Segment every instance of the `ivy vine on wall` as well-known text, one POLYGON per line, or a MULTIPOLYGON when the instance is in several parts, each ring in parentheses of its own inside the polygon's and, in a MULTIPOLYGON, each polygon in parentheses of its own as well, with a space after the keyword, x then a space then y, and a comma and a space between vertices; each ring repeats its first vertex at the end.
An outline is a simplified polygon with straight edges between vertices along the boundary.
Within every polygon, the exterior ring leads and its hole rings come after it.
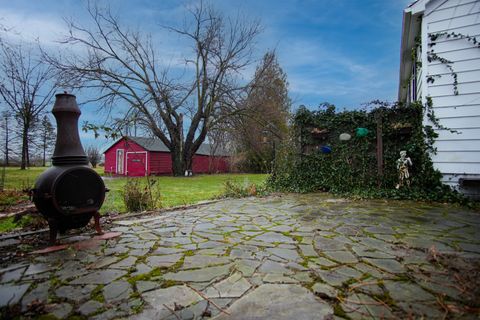
MULTIPOLYGON (((429 39, 429 44, 428 42, 429 49, 427 52, 427 59, 429 63, 434 61, 438 61, 447 67, 453 79, 453 89, 454 95, 458 95, 458 76, 453 67, 453 62, 439 55, 435 52, 434 48, 437 44, 437 40, 443 38, 450 39, 448 38, 463 39, 473 44, 475 47, 480 48, 480 44, 478 40, 474 37, 469 35, 465 35, 460 33, 450 32, 440 32, 438 33, 432 33, 428 35, 429 39)), ((435 76, 427 75, 427 83, 435 83, 435 77, 441 77, 439 76, 435 76)))

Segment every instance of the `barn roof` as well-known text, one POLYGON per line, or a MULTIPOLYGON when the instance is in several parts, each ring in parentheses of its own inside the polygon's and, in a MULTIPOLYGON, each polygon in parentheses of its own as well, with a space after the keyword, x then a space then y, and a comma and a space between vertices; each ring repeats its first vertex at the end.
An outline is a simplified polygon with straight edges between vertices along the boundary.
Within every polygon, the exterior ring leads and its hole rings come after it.
MULTIPOLYGON (((131 136, 127 136, 121 138, 104 151, 105 154, 108 150, 121 140, 126 138, 133 141, 137 144, 143 148, 148 151, 155 152, 171 152, 160 139, 156 138, 138 137, 131 136)), ((196 153, 198 155, 211 155, 212 145, 204 143, 199 148, 196 153)), ((230 156, 223 148, 218 147, 215 151, 214 156, 230 156)))

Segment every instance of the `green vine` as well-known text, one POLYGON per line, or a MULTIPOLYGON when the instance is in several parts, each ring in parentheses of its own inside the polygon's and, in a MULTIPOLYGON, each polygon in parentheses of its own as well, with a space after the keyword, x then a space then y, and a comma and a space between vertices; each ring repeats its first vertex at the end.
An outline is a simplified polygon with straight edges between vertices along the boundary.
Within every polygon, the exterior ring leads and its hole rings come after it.
MULTIPOLYGON (((469 35, 465 35, 460 33, 450 32, 440 32, 438 33, 433 33, 428 35, 430 41, 428 45, 430 49, 427 52, 427 58, 428 62, 438 61, 443 64, 448 68, 453 79, 453 89, 454 95, 458 95, 458 77, 452 66, 453 62, 440 56, 435 52, 433 48, 437 43, 436 41, 440 38, 444 37, 448 39, 449 38, 464 39, 469 42, 470 42, 476 47, 480 48, 480 42, 474 37, 469 35)), ((434 83, 436 77, 441 77, 439 76, 427 76, 427 83, 434 83)))
POLYGON ((429 96, 427 96, 426 99, 425 109, 425 113, 427 117, 435 126, 438 129, 446 130, 452 133, 456 133, 459 134, 460 132, 456 130, 446 127, 440 123, 440 121, 436 116, 434 112, 432 98, 429 96))
POLYGON ((469 35, 465 35, 460 33, 450 32, 438 32, 440 33, 429 34, 430 42, 428 47, 432 47, 436 45, 435 41, 439 38, 442 37, 451 38, 464 39, 472 43, 476 46, 480 48, 480 42, 474 37, 469 35))
MULTIPOLYGON (((428 51, 427 52, 427 59, 429 63, 430 63, 434 61, 438 61, 443 64, 448 68, 453 79, 453 89, 454 95, 458 95, 458 76, 456 72, 454 70, 452 66, 453 62, 440 56, 435 53, 433 49, 432 49, 428 51)), ((433 76, 428 76, 427 79, 427 83, 434 83, 435 80, 433 76)))

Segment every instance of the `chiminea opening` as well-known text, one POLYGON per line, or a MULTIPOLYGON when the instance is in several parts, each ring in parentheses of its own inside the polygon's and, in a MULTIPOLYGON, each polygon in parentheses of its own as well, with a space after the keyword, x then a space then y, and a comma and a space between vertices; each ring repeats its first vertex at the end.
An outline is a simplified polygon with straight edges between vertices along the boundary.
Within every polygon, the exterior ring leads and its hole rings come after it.
POLYGON ((66 93, 56 95, 56 100, 52 111, 57 123, 57 135, 54 153, 52 159, 52 167, 40 175, 33 190, 33 200, 40 213, 47 219, 50 229, 50 242, 55 244, 58 231, 63 232, 69 229, 85 227, 94 216, 97 233, 102 233, 99 222, 99 215, 98 211, 102 206, 105 196, 106 189, 103 180, 94 170, 88 167, 88 158, 81 144, 78 132, 78 119, 81 113, 76 102, 76 96, 66 93))

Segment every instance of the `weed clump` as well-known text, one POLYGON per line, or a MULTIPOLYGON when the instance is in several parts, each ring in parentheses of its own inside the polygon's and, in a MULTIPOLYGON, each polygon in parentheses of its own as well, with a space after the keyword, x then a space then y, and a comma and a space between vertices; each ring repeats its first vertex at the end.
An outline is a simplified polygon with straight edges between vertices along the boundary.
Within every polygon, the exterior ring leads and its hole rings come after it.
POLYGON ((159 185, 156 180, 152 179, 147 179, 146 183, 142 183, 139 179, 129 179, 125 185, 122 193, 123 197, 124 204, 128 211, 133 212, 139 212, 159 208, 161 207, 161 195, 159 185))
POLYGON ((239 198, 253 196, 259 196, 266 195, 268 190, 263 186, 257 186, 256 184, 252 183, 245 182, 242 184, 231 180, 227 180, 224 184, 223 191, 219 198, 239 198))

